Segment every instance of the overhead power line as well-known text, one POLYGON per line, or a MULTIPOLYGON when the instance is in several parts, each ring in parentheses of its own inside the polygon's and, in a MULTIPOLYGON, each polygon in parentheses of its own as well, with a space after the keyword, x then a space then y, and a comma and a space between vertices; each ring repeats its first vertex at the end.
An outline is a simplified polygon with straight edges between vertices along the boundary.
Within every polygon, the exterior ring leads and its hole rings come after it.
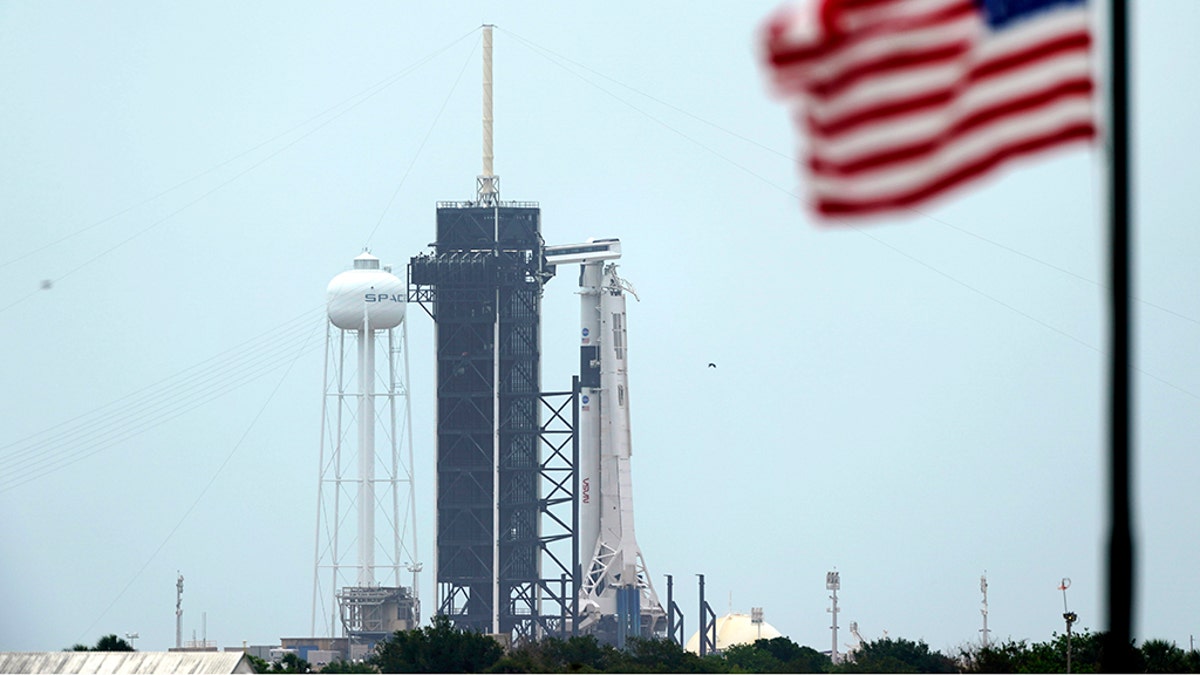
POLYGON ((54 283, 61 281, 166 222, 223 189, 322 129, 418 69, 425 64, 471 35, 473 30, 401 70, 268 139, 143 200, 56 240, 0 263, 1 268, 39 253, 153 202, 175 191, 307 127, 311 127, 238 172, 157 220, 86 259, 54 278, 43 281, 42 287, 34 289, 6 305, 0 307, 2 313, 26 301, 54 283))
POLYGON ((163 424, 262 377, 291 362, 295 349, 308 343, 312 330, 324 323, 323 308, 310 310, 274 329, 110 403, 0 447, 0 492, 7 491, 75 463, 163 424))

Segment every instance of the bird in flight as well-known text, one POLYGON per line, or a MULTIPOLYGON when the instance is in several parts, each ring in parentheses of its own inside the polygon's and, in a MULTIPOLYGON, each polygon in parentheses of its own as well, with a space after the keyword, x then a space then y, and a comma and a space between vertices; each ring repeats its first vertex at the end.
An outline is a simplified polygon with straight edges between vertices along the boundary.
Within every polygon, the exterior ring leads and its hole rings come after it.
POLYGON ((708 365, 709 368, 715 368, 717 367, 715 363, 709 362, 708 365))

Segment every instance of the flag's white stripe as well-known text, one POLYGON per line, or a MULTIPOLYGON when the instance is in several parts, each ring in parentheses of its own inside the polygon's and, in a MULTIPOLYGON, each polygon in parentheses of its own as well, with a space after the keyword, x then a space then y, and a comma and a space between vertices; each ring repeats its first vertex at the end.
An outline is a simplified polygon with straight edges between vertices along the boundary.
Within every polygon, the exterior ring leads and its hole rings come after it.
POLYGON ((930 47, 954 44, 970 38, 975 43, 970 54, 957 63, 938 62, 915 66, 899 71, 880 71, 863 77, 853 85, 831 96, 814 96, 813 100, 823 99, 835 107, 860 105, 857 101, 871 98, 879 86, 881 95, 885 96, 909 86, 916 90, 926 87, 943 86, 958 75, 981 63, 1012 55, 1060 36, 1086 31, 1090 26, 1089 16, 1084 9, 1069 9, 1047 13, 1038 20, 1019 23, 1002 31, 990 32, 977 16, 969 16, 954 22, 898 34, 885 34, 821 61, 794 65, 776 70, 776 86, 783 92, 802 92, 815 82, 828 82, 839 74, 878 60, 890 54, 903 53, 915 46, 930 47))
POLYGON ((780 50, 803 49, 809 49, 818 44, 824 37, 824 30, 819 12, 820 3, 815 0, 810 0, 800 4, 787 6, 781 9, 777 25, 783 28, 782 32, 774 38, 774 47, 780 50))
POLYGON ((849 33, 882 24, 888 24, 913 18, 927 16, 963 4, 963 0, 904 0, 877 6, 869 6, 845 11, 843 15, 844 27, 849 33))
MULTIPOLYGON (((863 83, 831 97, 801 95, 805 108, 822 124, 828 124, 848 114, 899 100, 906 100, 922 93, 939 91, 955 85, 986 88, 1011 75, 1004 73, 973 83, 966 81, 971 69, 978 64, 974 61, 963 61, 934 64, 922 67, 883 73, 864 79, 863 83)), ((1080 65, 1080 72, 1091 72, 1089 52, 1071 50, 1019 68, 1020 71, 1057 72, 1059 61, 1070 60, 1080 65)), ((1002 52, 997 50, 997 56, 1010 55, 1030 46, 1024 43, 1019 48, 1009 43, 1002 52)), ((1040 37, 1034 44, 1044 41, 1045 37, 1040 37)))
POLYGON ((884 60, 889 57, 910 52, 962 44, 969 44, 979 39, 986 31, 978 15, 965 14, 958 19, 921 28, 915 28, 899 33, 883 33, 874 38, 860 41, 817 60, 804 61, 780 69, 780 78, 796 79, 813 84, 820 84, 835 80, 854 69, 884 60))
MULTIPOLYGON (((776 39, 776 45, 782 49, 811 49, 825 38, 825 30, 820 12, 821 2, 817 0, 808 0, 783 8, 781 12, 783 31, 776 39)), ((962 0, 907 0, 871 10, 864 9, 847 12, 848 28, 852 31, 865 24, 872 25, 879 22, 882 16, 906 17, 928 15, 957 4, 961 4, 962 0)))
MULTIPOLYGON (((985 80, 963 90, 954 102, 943 106, 914 111, 905 115, 880 119, 865 123, 844 134, 831 137, 816 135, 813 141, 813 151, 825 159, 839 163, 935 139, 943 135, 957 123, 981 111, 990 109, 1057 83, 1090 78, 1092 73, 1089 55, 1077 52, 1064 54, 1035 68, 1022 68, 998 77, 985 80)), ((807 109, 820 118, 826 117, 824 106, 812 106, 807 109)))
POLYGON ((1084 7, 1050 10, 1038 15, 1036 19, 1017 22, 1000 30, 988 28, 979 14, 965 14, 958 19, 920 28, 908 29, 898 33, 883 33, 832 54, 818 61, 796 66, 813 74, 809 77, 823 81, 847 70, 858 68, 892 54, 906 52, 915 47, 933 47, 956 44, 967 38, 974 39, 971 54, 966 60, 976 63, 988 61, 1002 55, 1014 53, 1058 36, 1089 30, 1091 17, 1084 7))
POLYGON ((947 62, 931 66, 889 73, 873 77, 869 87, 855 87, 836 97, 823 97, 803 96, 802 101, 805 108, 814 118, 824 125, 855 112, 900 100, 905 100, 919 94, 941 90, 959 83, 966 74, 962 62, 947 62))
POLYGON ((1033 113, 1009 119, 1006 123, 984 127, 942 148, 934 155, 901 164, 888 165, 875 172, 862 173, 849 178, 814 175, 810 183, 817 194, 841 201, 873 201, 908 194, 922 189, 1010 144, 1062 130, 1078 123, 1094 123, 1094 112, 1090 100, 1066 99, 1054 105, 1033 113))

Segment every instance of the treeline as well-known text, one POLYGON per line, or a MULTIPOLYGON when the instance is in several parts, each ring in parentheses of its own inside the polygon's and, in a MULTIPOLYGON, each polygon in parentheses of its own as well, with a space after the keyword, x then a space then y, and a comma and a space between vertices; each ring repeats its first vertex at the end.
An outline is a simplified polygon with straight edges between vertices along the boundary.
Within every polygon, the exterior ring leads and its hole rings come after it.
POLYGON ((114 634, 110 634, 99 638, 95 646, 90 646, 78 643, 62 651, 86 652, 90 651, 97 652, 131 652, 135 650, 130 643, 114 634))
MULTIPOLYGON (((631 640, 624 651, 600 643, 593 637, 549 638, 504 650, 496 641, 485 635, 457 629, 445 617, 437 617, 431 627, 397 633, 380 643, 374 655, 364 663, 332 663, 321 672, 446 673, 1063 673, 1067 672, 1067 638, 1057 635, 1048 642, 1007 641, 987 647, 970 646, 950 655, 931 649, 926 643, 898 638, 887 638, 865 643, 836 665, 827 655, 783 637, 728 648, 721 653, 700 658, 668 640, 631 640)), ((1161 640, 1149 640, 1134 649, 1140 665, 1134 672, 1159 673, 1200 673, 1200 654, 1161 640)), ((1072 635, 1070 643, 1071 673, 1100 672, 1102 633, 1085 632, 1072 635)), ((309 665, 292 657, 287 663, 271 664, 256 660, 261 672, 305 672, 309 665)))

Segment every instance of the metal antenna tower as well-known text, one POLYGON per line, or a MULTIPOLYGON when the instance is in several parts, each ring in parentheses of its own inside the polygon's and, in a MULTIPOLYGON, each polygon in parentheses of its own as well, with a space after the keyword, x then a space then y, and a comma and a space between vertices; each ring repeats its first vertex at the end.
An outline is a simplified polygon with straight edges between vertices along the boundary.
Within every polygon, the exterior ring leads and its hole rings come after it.
POLYGON ((836 570, 827 573, 826 585, 827 589, 831 591, 831 596, 832 606, 826 610, 832 615, 832 637, 831 660, 835 664, 839 662, 837 631, 838 631, 837 616, 839 611, 837 599, 837 592, 840 588, 840 575, 836 570))
POLYGON ((182 619, 183 611, 181 607, 184 582, 184 578, 182 574, 177 572, 178 576, 176 585, 177 591, 176 616, 176 648, 182 648, 182 619))
POLYGON ((982 638, 982 646, 986 649, 989 645, 989 637, 990 631, 988 627, 988 601, 987 596, 988 588, 988 584, 985 570, 984 574, 980 577, 980 589, 983 597, 981 610, 983 625, 981 630, 982 638))

